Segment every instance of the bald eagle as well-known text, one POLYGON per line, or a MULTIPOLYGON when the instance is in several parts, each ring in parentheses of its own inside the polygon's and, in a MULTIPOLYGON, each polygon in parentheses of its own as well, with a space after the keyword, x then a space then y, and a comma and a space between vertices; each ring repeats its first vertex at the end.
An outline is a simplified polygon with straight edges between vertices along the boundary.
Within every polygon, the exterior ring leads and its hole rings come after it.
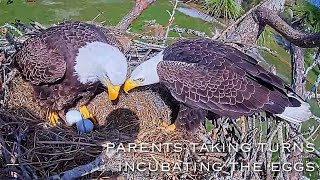
POLYGON ((180 102, 180 108, 176 122, 180 127, 184 127, 188 130, 194 130, 198 127, 209 111, 218 115, 231 118, 236 119, 242 116, 249 116, 257 112, 266 111, 292 123, 299 123, 309 119, 311 115, 308 104, 298 97, 292 94, 292 90, 288 95, 286 92, 291 89, 277 76, 263 69, 256 60, 236 49, 223 43, 204 38, 196 39, 181 40, 171 45, 154 57, 144 62, 135 68, 131 74, 131 77, 125 82, 124 91, 127 92, 136 87, 148 85, 161 82, 169 90, 174 98, 180 102))
POLYGON ((93 25, 80 22, 65 22, 56 26, 47 29, 25 41, 20 50, 18 50, 14 56, 15 65, 21 74, 23 78, 33 86, 34 96, 41 106, 49 110, 48 117, 52 125, 56 125, 59 118, 59 114, 71 106, 80 101, 80 110, 85 118, 93 118, 86 106, 94 95, 99 85, 103 85, 107 88, 110 100, 115 100, 118 96, 120 87, 126 79, 127 71, 127 60, 123 53, 123 49, 119 41, 111 35, 106 36, 102 31, 93 25))

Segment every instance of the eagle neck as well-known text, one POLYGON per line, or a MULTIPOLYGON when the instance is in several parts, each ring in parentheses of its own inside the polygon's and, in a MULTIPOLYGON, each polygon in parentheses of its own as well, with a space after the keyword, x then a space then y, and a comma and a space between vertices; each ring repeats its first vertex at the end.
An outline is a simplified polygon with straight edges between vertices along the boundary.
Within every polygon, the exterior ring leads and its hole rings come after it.
POLYGON ((151 62, 149 67, 152 72, 151 74, 150 72, 150 76, 154 76, 151 79, 153 80, 152 84, 155 84, 160 82, 160 79, 158 71, 158 66, 161 61, 163 61, 163 51, 162 51, 155 56, 153 57, 149 60, 151 62))
POLYGON ((121 85, 125 81, 127 70, 127 62, 125 57, 119 49, 113 46, 106 43, 100 42, 91 42, 80 48, 78 53, 75 59, 74 73, 77 77, 78 81, 83 84, 92 83, 100 81, 101 83, 105 83, 106 80, 108 80, 114 85, 121 85))

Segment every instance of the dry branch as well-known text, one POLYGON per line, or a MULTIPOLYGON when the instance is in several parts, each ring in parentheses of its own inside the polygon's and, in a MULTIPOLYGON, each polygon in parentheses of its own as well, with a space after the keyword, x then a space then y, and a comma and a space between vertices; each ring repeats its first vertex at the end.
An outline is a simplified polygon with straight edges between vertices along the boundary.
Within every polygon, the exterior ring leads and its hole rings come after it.
POLYGON ((178 4, 179 2, 179 0, 175 0, 175 1, 172 12, 170 13, 168 10, 167 12, 169 15, 170 16, 167 27, 165 28, 167 28, 166 31, 164 38, 165 38, 162 43, 164 45, 165 45, 167 37, 168 37, 170 29, 170 27, 174 21, 175 12, 178 4))
POLYGON ((319 47, 320 45, 320 33, 304 33, 294 29, 290 26, 276 14, 270 9, 263 7, 258 7, 254 12, 259 21, 260 25, 264 26, 267 25, 271 26, 274 29, 278 32, 289 41, 297 46, 305 48, 310 48, 319 47))
POLYGON ((62 173, 61 175, 55 175, 48 178, 48 180, 66 180, 79 178, 91 173, 98 171, 106 171, 106 164, 110 163, 107 161, 112 158, 115 154, 116 152, 111 150, 109 151, 105 150, 101 152, 101 153, 95 160, 89 163, 75 168, 62 173))
POLYGON ((209 38, 208 34, 207 36, 205 32, 202 32, 197 30, 185 28, 181 28, 176 26, 175 27, 171 29, 174 32, 193 35, 200 37, 207 38, 209 38))
POLYGON ((133 9, 118 23, 117 28, 118 28, 125 31, 126 30, 127 30, 132 23, 139 17, 146 8, 156 1, 157 0, 135 0, 135 5, 133 9))
POLYGON ((291 57, 292 76, 292 87, 293 89, 297 94, 303 98, 305 98, 306 88, 306 84, 304 76, 304 72, 305 68, 304 63, 304 54, 302 48, 298 47, 294 45, 291 45, 290 51, 291 57))
POLYGON ((266 7, 273 10, 272 11, 273 13, 278 14, 283 8, 285 0, 264 0, 256 6, 255 7, 251 9, 239 18, 225 30, 222 32, 218 38, 218 40, 223 41, 231 41, 239 43, 248 44, 255 44, 259 36, 263 29, 263 27, 261 27, 254 14, 254 11, 258 8, 262 7, 266 7))

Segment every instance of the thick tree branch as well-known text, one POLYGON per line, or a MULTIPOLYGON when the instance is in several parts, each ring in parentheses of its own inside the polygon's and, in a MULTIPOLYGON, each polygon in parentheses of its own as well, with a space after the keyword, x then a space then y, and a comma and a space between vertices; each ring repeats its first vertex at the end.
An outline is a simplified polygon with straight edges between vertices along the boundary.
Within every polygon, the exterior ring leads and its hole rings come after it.
POLYGON ((262 7, 258 7, 254 12, 261 26, 262 25, 268 25, 270 26, 278 32, 285 38, 289 41, 297 46, 305 48, 309 48, 320 47, 320 33, 304 33, 294 29, 283 20, 273 11, 268 8, 262 7))
POLYGON ((117 27, 122 30, 127 30, 132 23, 139 17, 146 8, 156 1, 157 0, 135 0, 135 5, 131 11, 118 23, 117 27))
POLYGON ((304 64, 304 54, 302 48, 298 47, 294 45, 291 45, 290 51, 291 57, 292 75, 292 87, 296 93, 300 96, 304 98, 305 93, 306 91, 305 87, 304 74, 305 69, 304 64))
POLYGON ((230 41, 238 43, 247 44, 256 44, 256 42, 260 34, 263 30, 264 27, 258 22, 256 16, 254 12, 257 8, 264 7, 272 10, 273 13, 277 14, 282 10, 284 6, 285 0, 265 0, 250 10, 241 17, 234 23, 227 28, 219 37, 218 40, 225 41, 230 41))

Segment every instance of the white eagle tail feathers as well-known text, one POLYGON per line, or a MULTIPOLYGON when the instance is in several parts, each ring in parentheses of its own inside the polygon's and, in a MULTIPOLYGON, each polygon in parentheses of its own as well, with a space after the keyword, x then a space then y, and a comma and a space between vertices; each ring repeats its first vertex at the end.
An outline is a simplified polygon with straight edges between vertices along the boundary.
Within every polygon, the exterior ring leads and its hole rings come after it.
POLYGON ((310 110, 310 105, 306 102, 301 99, 301 98, 294 96, 291 92, 288 96, 293 105, 294 106, 288 107, 286 107, 283 113, 279 114, 275 114, 275 116, 279 117, 287 121, 295 124, 299 124, 310 119, 312 116, 312 114, 310 110))

